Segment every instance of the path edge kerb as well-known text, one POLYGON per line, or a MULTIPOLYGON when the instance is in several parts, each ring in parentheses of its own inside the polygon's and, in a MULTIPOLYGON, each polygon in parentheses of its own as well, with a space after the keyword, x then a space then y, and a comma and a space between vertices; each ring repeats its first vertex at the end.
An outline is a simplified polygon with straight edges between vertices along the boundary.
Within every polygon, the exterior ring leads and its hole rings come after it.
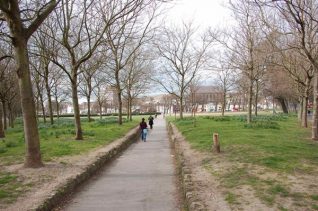
POLYGON ((90 178, 95 174, 108 162, 112 160, 115 156, 122 152, 126 149, 133 143, 137 141, 139 136, 139 127, 135 127, 135 128, 131 130, 123 137, 118 139, 111 143, 113 147, 106 151, 97 155, 91 163, 85 166, 81 172, 74 177, 70 178, 64 183, 59 186, 50 197, 47 198, 36 208, 33 210, 40 211, 47 211, 51 210, 57 206, 62 202, 64 198, 73 192, 78 186, 82 184, 90 178))
POLYGON ((184 200, 182 200, 186 203, 186 207, 188 211, 203 211, 207 210, 204 204, 195 194, 194 187, 192 179, 192 174, 188 164, 187 163, 182 150, 180 146, 180 142, 185 140, 185 139, 174 124, 170 122, 168 124, 169 139, 174 147, 176 158, 178 171, 181 177, 182 193, 184 200))

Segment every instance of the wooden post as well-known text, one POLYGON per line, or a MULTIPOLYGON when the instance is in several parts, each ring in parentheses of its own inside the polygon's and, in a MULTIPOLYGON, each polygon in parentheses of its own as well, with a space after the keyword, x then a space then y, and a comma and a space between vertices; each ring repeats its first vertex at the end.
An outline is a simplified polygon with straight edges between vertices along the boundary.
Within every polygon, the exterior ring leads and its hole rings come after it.
POLYGON ((219 138, 219 134, 217 133, 213 133, 213 148, 215 152, 220 153, 220 147, 219 138))

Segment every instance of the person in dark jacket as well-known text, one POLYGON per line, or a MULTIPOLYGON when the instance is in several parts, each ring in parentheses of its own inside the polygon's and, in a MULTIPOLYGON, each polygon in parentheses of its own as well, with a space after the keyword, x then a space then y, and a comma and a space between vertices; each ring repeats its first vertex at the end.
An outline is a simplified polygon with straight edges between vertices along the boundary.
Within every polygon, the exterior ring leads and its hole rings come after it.
POLYGON ((145 119, 143 117, 141 123, 140 121, 140 125, 141 137, 142 141, 146 142, 147 130, 147 126, 148 128, 146 121, 145 123, 145 119))
POLYGON ((150 115, 148 119, 148 122, 150 126, 150 129, 153 129, 154 119, 151 115, 150 115))

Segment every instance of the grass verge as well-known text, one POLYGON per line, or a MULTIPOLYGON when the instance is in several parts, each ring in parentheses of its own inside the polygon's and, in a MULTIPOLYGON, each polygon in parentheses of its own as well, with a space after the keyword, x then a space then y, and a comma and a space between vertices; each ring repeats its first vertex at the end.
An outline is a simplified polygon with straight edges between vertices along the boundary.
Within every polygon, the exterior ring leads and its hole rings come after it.
POLYGON ((225 190, 225 200, 233 206, 241 206, 237 203, 241 197, 240 190, 246 187, 267 207, 275 207, 282 210, 286 209, 280 205, 281 201, 285 201, 298 208, 312 210, 316 205, 317 187, 314 181, 307 181, 306 185, 315 187, 314 189, 305 187, 301 192, 297 192, 293 186, 295 181, 290 180, 290 177, 309 177, 317 174, 318 160, 317 152, 318 148, 318 143, 307 138, 310 137, 310 129, 300 128, 295 116, 277 115, 264 115, 262 116, 254 117, 252 124, 245 124, 246 116, 227 116, 223 117, 215 116, 202 116, 195 119, 188 117, 183 119, 171 120, 178 128, 186 138, 193 148, 202 152, 210 152, 212 147, 212 137, 213 133, 218 133, 220 138, 221 148, 222 153, 219 155, 211 154, 210 159, 203 161, 202 165, 210 171, 219 181, 221 185, 225 190))

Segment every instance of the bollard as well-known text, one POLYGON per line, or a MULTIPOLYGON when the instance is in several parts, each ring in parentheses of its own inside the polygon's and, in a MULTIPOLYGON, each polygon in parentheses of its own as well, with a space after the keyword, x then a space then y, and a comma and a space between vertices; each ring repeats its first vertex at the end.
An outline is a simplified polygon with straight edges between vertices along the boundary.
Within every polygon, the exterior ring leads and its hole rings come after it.
POLYGON ((213 133, 213 148, 215 152, 220 153, 220 148, 219 137, 218 133, 213 133))

